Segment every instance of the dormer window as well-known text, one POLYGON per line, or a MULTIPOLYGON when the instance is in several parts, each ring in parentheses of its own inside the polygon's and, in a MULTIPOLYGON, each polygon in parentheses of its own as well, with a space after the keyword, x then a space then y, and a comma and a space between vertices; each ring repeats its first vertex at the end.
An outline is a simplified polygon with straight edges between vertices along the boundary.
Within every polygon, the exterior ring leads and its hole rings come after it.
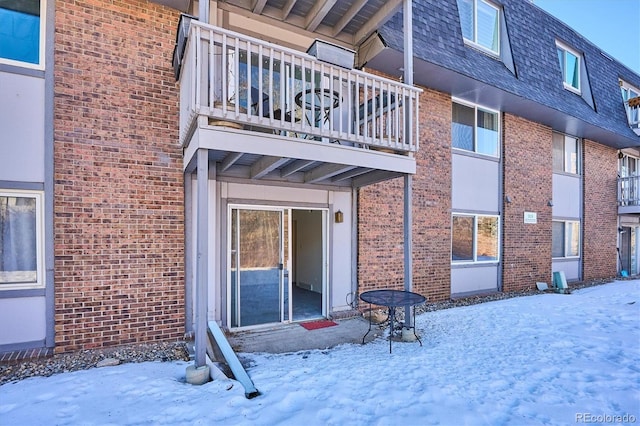
POLYGON ((622 97, 630 126, 635 129, 640 128, 640 90, 637 88, 621 80, 620 81, 620 85, 622 97))
POLYGON ((464 36, 465 41, 490 52, 496 55, 500 55, 500 9, 491 3, 484 0, 457 0, 463 38, 464 36))
POLYGON ((581 91, 581 80, 580 76, 581 72, 581 55, 569 47, 559 42, 556 42, 557 52, 559 63, 562 73, 564 87, 575 92, 580 93, 581 91))

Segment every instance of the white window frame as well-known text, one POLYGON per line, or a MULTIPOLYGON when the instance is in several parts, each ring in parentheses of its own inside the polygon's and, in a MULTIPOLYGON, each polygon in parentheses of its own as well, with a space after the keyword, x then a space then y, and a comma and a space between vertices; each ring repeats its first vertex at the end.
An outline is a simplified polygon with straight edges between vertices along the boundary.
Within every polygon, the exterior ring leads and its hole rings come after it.
POLYGON ((563 140, 563 171, 556 170, 554 165, 552 163, 553 172, 556 173, 561 174, 563 173, 568 175, 577 176, 581 175, 582 163, 582 144, 580 143, 581 139, 574 136, 568 135, 562 133, 556 132, 552 133, 562 136, 563 140), (567 171, 566 168, 567 160, 566 156, 567 156, 566 146, 567 138, 574 140, 576 144, 576 172, 567 171))
POLYGON ((619 84, 621 89, 621 93, 623 100, 629 123, 637 125, 640 118, 640 112, 635 108, 635 116, 636 117, 632 116, 632 111, 628 104, 629 99, 633 98, 640 95, 640 89, 622 80, 619 80, 619 84), (631 94, 633 91, 633 95, 631 94))
MULTIPOLYGON (((553 219, 551 223, 564 223, 564 236, 563 234, 564 245, 563 249, 565 255, 560 257, 552 255, 552 259, 577 259, 581 257, 581 252, 582 234, 581 224, 579 220, 561 220, 553 219), (578 224, 578 241, 577 243, 578 247, 578 251, 577 255, 573 255, 567 256, 568 249, 570 246, 570 242, 568 239, 566 230, 567 228, 567 224, 578 224)), ((552 235, 552 242, 553 240, 553 233, 552 235)))
POLYGON ((40 191, 18 190, 0 189, 0 197, 34 198, 36 202, 36 282, 30 282, 6 283, 0 283, 0 291, 10 290, 31 289, 45 288, 44 271, 44 239, 43 235, 44 227, 44 214, 43 193, 40 191))
POLYGON ((471 103, 457 98, 452 98, 452 103, 456 103, 474 109, 473 147, 473 150, 466 150, 466 149, 453 146, 453 136, 452 134, 451 148, 463 152, 471 152, 478 155, 481 155, 493 158, 500 158, 501 154, 501 111, 491 109, 480 105, 471 103), (497 122, 498 126, 497 133, 498 133, 497 138, 496 155, 479 152, 477 148, 478 144, 478 110, 497 115, 497 122))
POLYGON ((463 38, 464 42, 493 56, 500 57, 501 33, 501 8, 491 2, 484 0, 471 0, 473 3, 473 16, 472 20, 473 30, 473 40, 464 37, 464 30, 463 33, 463 38), (497 49, 494 50, 478 43, 478 3, 480 2, 496 10, 497 14, 497 21, 498 25, 497 32, 497 49))
POLYGON ((36 64, 0 57, 0 64, 5 64, 25 68, 40 70, 44 70, 45 68, 46 33, 47 13, 47 0, 40 0, 40 11, 39 46, 39 54, 38 63, 36 64))
POLYGON ((452 229, 451 232, 451 261, 452 265, 473 264, 496 264, 500 262, 501 256, 501 224, 500 215, 490 214, 477 214, 457 212, 453 212, 451 218, 452 229), (473 260, 453 260, 453 221, 454 217, 469 217, 473 218, 473 260), (495 260, 478 260, 478 248, 477 244, 478 226, 478 218, 483 217, 493 218, 497 219, 497 251, 495 260))
MULTIPOLYGON (((568 90, 581 95, 582 80, 582 76, 581 78, 583 63, 583 58, 582 54, 565 44, 561 42, 556 40, 556 48, 564 51, 565 53, 563 57, 564 58, 564 62, 561 67, 561 71, 563 87, 568 90), (577 58, 577 66, 578 86, 577 88, 570 84, 566 83, 566 71, 567 67, 566 58, 566 52, 570 53, 577 58)), ((557 57, 557 51, 556 54, 557 57)))

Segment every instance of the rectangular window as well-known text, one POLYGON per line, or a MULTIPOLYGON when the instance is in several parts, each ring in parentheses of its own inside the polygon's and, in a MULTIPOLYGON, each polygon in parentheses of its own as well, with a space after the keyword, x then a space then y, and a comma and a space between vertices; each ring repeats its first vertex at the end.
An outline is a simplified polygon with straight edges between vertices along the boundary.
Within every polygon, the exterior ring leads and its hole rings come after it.
POLYGON ((621 80, 619 81, 623 100, 627 114, 629 124, 633 126, 637 127, 640 120, 640 107, 632 107, 629 101, 636 98, 640 97, 640 89, 636 88, 621 80))
POLYGON ((579 257, 580 253, 580 222, 576 221, 552 221, 552 258, 579 257))
POLYGON ((454 214, 452 218, 452 262, 471 262, 475 263, 484 262, 497 262, 499 259, 499 217, 484 215, 454 214))
POLYGON ((42 271, 42 251, 41 247, 42 235, 42 208, 41 195, 37 193, 5 191, 0 191, 0 289, 31 288, 43 286, 42 271))
POLYGON ((40 67, 43 63, 44 54, 43 50, 44 30, 44 0, 26 0, 12 2, 0 1, 0 61, 20 66, 33 65, 40 67))
POLYGON ((479 107, 469 106, 454 102, 452 106, 452 146, 456 148, 493 156, 498 157, 499 139, 499 116, 497 112, 493 112, 479 107))
POLYGON ((573 137, 557 133, 553 133, 553 168, 554 172, 565 173, 578 174, 580 170, 579 157, 579 152, 578 139, 573 137))
POLYGON ((462 32, 464 39, 476 45, 497 55, 499 54, 500 37, 499 33, 500 23, 500 9, 492 4, 484 0, 458 0, 458 8, 462 32))
POLYGON ((557 53, 560 67, 562 74, 564 87, 574 91, 580 92, 580 77, 581 55, 568 47, 556 41, 557 53))

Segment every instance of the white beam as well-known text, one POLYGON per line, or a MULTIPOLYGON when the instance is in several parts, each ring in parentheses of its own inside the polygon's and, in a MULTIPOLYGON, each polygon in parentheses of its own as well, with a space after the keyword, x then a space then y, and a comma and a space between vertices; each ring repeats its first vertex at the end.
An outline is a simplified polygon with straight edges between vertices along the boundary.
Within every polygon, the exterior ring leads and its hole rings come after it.
POLYGON ((255 163, 251 167, 251 173, 250 175, 251 179, 259 179, 261 178, 289 160, 288 158, 279 157, 273 156, 266 156, 261 158, 255 163))
POLYGON ((332 29, 332 34, 335 38, 344 28, 357 14, 368 1, 369 0, 359 0, 354 3, 338 22, 332 29))
POLYGON ((244 154, 245 153, 239 152, 231 152, 225 157, 220 166, 219 171, 222 172, 226 171, 228 169, 240 159, 244 154))
POLYGON ((317 1, 307 16, 305 23, 305 28, 309 31, 315 31, 324 18, 335 4, 337 0, 325 0, 321 1, 317 1))
POLYGON ((286 20, 294 6, 297 0, 288 0, 286 4, 284 6, 282 10, 282 16, 281 18, 283 21, 286 20))
POLYGON ((305 183, 313 183, 330 178, 341 173, 343 173, 352 169, 356 167, 354 166, 338 164, 330 164, 325 164, 315 168, 305 173, 304 178, 305 183))
POLYGON ((261 14, 266 4, 267 0, 256 0, 253 5, 252 9, 253 13, 260 14, 261 14))
POLYGON ((375 169, 367 168, 357 168, 352 170, 334 177, 332 180, 333 182, 337 182, 355 177, 372 171, 375 169))
POLYGON ((280 174, 282 178, 289 176, 294 173, 299 171, 308 166, 316 162, 314 160, 296 160, 282 169, 280 174))
POLYGON ((388 0, 386 4, 378 10, 378 11, 354 36, 353 45, 357 46, 372 33, 380 27, 398 11, 402 5, 403 0, 388 0))

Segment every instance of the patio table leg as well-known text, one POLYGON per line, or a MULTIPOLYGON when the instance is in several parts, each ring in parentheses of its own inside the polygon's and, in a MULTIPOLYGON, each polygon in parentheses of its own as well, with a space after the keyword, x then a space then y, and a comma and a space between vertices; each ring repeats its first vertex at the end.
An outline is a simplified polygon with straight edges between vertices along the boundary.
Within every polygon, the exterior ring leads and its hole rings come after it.
POLYGON ((370 302, 369 304, 369 328, 366 334, 363 336, 362 343, 363 344, 365 343, 365 339, 371 330, 372 318, 372 306, 370 302))

